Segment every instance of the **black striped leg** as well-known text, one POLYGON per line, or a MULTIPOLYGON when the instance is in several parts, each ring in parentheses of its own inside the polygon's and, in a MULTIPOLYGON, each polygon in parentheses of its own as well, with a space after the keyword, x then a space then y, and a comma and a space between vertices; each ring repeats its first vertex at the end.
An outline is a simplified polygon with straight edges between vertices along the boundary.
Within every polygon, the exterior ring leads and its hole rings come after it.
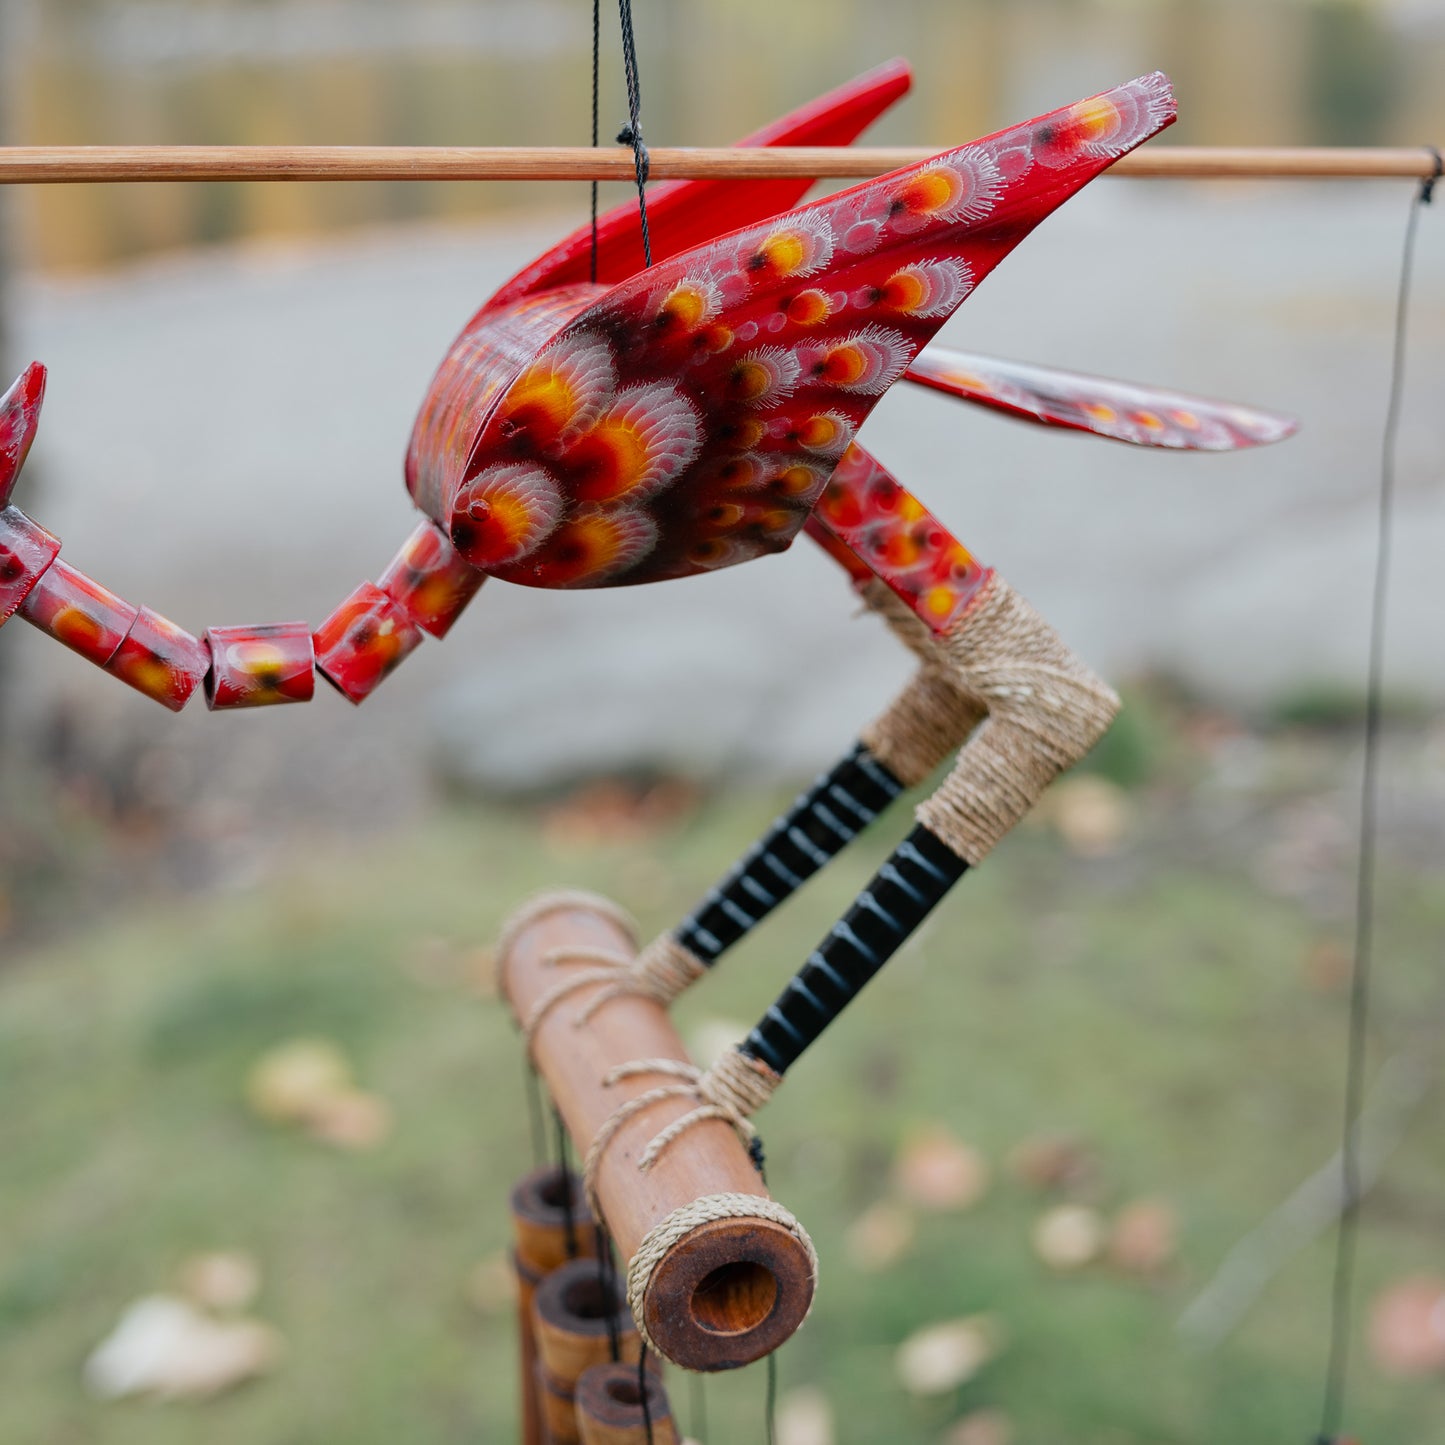
POLYGON ((897 797, 905 785, 860 742, 830 771, 820 776, 769 829, 674 932, 674 939, 708 967, 852 841, 897 797))
POLYGON ((968 864, 925 827, 918 825, 887 860, 844 917, 831 930, 739 1048, 781 1077, 899 948, 967 870, 968 864))

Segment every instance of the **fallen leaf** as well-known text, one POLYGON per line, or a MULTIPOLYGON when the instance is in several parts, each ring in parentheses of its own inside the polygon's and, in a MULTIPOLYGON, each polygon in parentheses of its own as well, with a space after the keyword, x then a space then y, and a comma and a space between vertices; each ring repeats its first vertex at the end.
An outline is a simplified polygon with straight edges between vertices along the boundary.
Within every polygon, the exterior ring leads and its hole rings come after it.
POLYGON ((283 1123, 305 1122, 327 1100, 352 1088, 352 1071, 345 1056, 335 1043, 322 1038, 300 1038, 278 1045, 264 1053, 252 1066, 246 1082, 246 1096, 253 1110, 269 1122, 283 1123))
POLYGON ((339 1092, 317 1100, 306 1121, 308 1130, 315 1138, 338 1147, 353 1150, 366 1150, 379 1146, 391 1132, 392 1116, 389 1104, 375 1095, 353 1089, 339 1092))
POLYGON ((1059 1271, 1069 1271, 1084 1267, 1098 1257, 1104 1245, 1105 1233, 1103 1221, 1095 1210, 1081 1205, 1061 1205, 1047 1211, 1038 1221, 1033 1232, 1033 1247, 1039 1258, 1050 1267, 1059 1271))
POLYGON ((1144 1199, 1127 1204, 1114 1219, 1109 1242, 1109 1258, 1116 1266, 1130 1273, 1146 1276, 1156 1274, 1172 1261, 1178 1248, 1178 1217, 1173 1207, 1165 1201, 1144 1199))
POLYGON ((790 1390, 779 1403, 776 1419, 776 1445, 835 1445, 834 1419, 832 1407, 823 1392, 815 1387, 807 1386, 790 1390))
POLYGON ((1132 819, 1132 806, 1124 790, 1106 778, 1089 774, 1075 774, 1061 779, 1051 788, 1049 813, 1060 836, 1069 850, 1083 857, 1104 857, 1117 851, 1128 833, 1132 819))
POLYGON ((901 1205, 890 1201, 880 1201, 863 1212, 848 1229, 846 1241, 851 1259, 859 1269, 868 1272, 880 1272, 889 1269, 907 1254, 915 1239, 916 1227, 913 1215, 901 1205))
POLYGON ((1338 993, 1348 985, 1353 967, 1353 957, 1349 950, 1333 939, 1321 938, 1309 946, 1303 960, 1303 973, 1306 986, 1314 992, 1327 994, 1338 993))
POLYGON ((982 1410, 973 1412, 955 1422, 940 1439, 939 1445, 1011 1445, 1015 1438, 1014 1426, 1008 1416, 998 1410, 982 1410))
POLYGON ((1378 1294, 1372 1303, 1369 1336, 1372 1355, 1383 1374, 1396 1378, 1407 1378, 1445 1372, 1445 1279, 1429 1276, 1416 1276, 1398 1282, 1378 1294))
POLYGON ((516 1270, 507 1252, 497 1252, 478 1263, 468 1277, 466 1291, 468 1301, 482 1314, 494 1314, 512 1306, 517 1298, 516 1270))
POLYGON ((200 1399, 216 1395, 272 1368, 280 1356, 281 1337, 270 1327, 253 1320, 213 1321, 183 1299, 153 1294, 129 1305, 116 1327, 86 1360, 83 1377, 90 1392, 103 1400, 143 1394, 163 1399, 200 1399))
POLYGON ((915 1396, 928 1396, 948 1393, 975 1376, 981 1368, 997 1355, 1001 1346, 1001 1334, 995 1322, 988 1316, 971 1316, 935 1324, 913 1334, 899 1347, 896 1357, 897 1374, 904 1389, 915 1396))
POLYGON ((1021 1183, 1042 1193, 1076 1187, 1087 1181, 1093 1172, 1092 1159, 1083 1146, 1073 1139, 1063 1135, 1038 1135, 1024 1140, 1010 1152, 1007 1163, 1008 1171, 1021 1183))
POLYGON ((990 1177, 989 1165, 979 1153, 942 1126, 932 1126, 906 1139, 894 1163, 894 1186, 906 1201, 921 1209, 935 1211, 960 1211, 977 1202, 987 1190, 990 1177))
POLYGON ((254 1257, 242 1251, 217 1251, 194 1256, 184 1262, 179 1272, 179 1281, 182 1292, 192 1303, 212 1311, 227 1312, 242 1309, 254 1299, 260 1288, 260 1270, 254 1257))

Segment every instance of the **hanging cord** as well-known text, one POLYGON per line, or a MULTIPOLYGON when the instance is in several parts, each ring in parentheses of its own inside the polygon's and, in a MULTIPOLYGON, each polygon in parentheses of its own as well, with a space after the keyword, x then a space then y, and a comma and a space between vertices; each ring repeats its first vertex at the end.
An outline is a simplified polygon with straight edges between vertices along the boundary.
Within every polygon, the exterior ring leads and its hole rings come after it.
POLYGON ((619 1363, 621 1356, 619 1327, 615 1305, 618 1298, 618 1282, 613 1254, 610 1234, 605 1225, 599 1220, 594 1224, 597 1261, 597 1275, 599 1288, 604 1305, 610 1357, 613 1363, 619 1363))
MULTIPOLYGON (((595 149, 599 144, 600 39, 600 0, 593 0, 592 15, 592 81, 591 146, 595 149)), ((594 179, 590 187, 590 281, 596 285, 598 278, 598 226, 599 182, 594 179)))
POLYGON ((705 1442, 708 1436, 705 1384, 705 1375, 700 1372, 688 1372, 690 1398, 689 1405, 689 1433, 694 1441, 705 1442))
POLYGON ((648 1382, 646 1370, 647 1364, 648 1346, 645 1338, 640 1347, 638 1363, 638 1386, 647 1445, 654 1445, 654 1434, 648 1388, 648 1382))
POLYGON ((580 1252, 572 1200, 572 1184, 574 1176, 570 1155, 570 1146, 566 1128, 559 1110, 554 1107, 553 1112, 558 1166, 561 1174, 562 1188, 561 1193, 566 1251, 569 1259, 575 1259, 580 1252))
POLYGON ((540 1078, 530 1056, 523 1052, 524 1089, 527 1099, 534 1168, 541 1168, 547 1161, 547 1152, 544 1108, 540 1078))
POLYGON ((1422 183, 1412 201, 1406 227, 1397 294, 1388 402, 1382 439, 1375 560, 1368 653, 1354 951, 1349 1004, 1349 1034, 1341 1154, 1341 1202, 1330 1313, 1330 1343, 1318 1445, 1335 1445, 1343 1415, 1348 1372, 1353 1289, 1362 1190, 1356 1124, 1362 1107, 1373 957, 1376 855, 1378 826, 1378 776, 1387 606, 1394 505, 1397 440, 1403 398, 1410 298, 1419 215, 1432 200, 1435 184, 1445 172, 1441 154, 1432 148, 1433 174, 1422 183))
POLYGON ((631 0, 618 0, 629 114, 629 123, 617 136, 618 143, 633 149, 638 196, 641 235, 646 269, 652 267, 652 258, 645 189, 650 167, 649 155, 643 140, 640 116, 641 106, 639 78, 631 0))

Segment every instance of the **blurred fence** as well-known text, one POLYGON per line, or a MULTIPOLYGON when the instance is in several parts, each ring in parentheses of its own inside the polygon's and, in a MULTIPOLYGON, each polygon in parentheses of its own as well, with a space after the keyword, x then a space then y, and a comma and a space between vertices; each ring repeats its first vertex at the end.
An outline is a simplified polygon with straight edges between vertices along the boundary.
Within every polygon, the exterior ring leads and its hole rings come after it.
MULTIPOLYGON (((1445 134, 1445 93, 1432 81, 1445 61, 1445 6, 1433 0, 1378 4, 1273 0, 924 0, 884 5, 872 0, 728 0, 652 0, 637 7, 648 136, 656 143, 723 143, 856 71, 899 53, 911 57, 917 72, 916 98, 878 130, 881 140, 951 143, 1153 67, 1169 70, 1183 100, 1177 140, 1209 143, 1422 142, 1445 134)), ((589 131, 590 9, 585 0, 428 0, 402 6, 378 0, 213 0, 0 0, 10 14, 5 54, 11 136, 25 142, 579 143, 589 131)), ((251 235, 317 233, 363 224, 479 214, 556 194, 518 186, 373 184, 342 187, 238 185, 32 188, 19 199, 21 260, 48 269, 92 266, 137 253, 251 235)), ((604 129, 624 116, 612 4, 605 4, 604 129)))

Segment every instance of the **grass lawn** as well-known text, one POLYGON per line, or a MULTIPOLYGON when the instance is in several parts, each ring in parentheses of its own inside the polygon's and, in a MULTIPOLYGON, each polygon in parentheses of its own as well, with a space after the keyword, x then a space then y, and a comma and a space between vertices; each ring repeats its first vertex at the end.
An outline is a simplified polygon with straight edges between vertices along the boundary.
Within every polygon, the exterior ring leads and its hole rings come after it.
MULTIPOLYGON (((467 1295, 474 1267, 506 1246, 506 1190, 532 1160, 518 1043, 499 1003, 460 979, 431 976, 414 963, 429 936, 481 947, 529 890, 564 882, 601 890, 633 906, 648 933, 671 923, 769 818, 775 798, 738 794, 635 841, 566 844, 524 812, 456 809, 398 836, 303 847, 262 881, 220 897, 147 899, 11 957, 0 985, 0 1440, 18 1445, 302 1445, 430 1445, 515 1439, 511 1307, 480 1308, 467 1295), (186 1255, 218 1247, 252 1251, 265 1274, 255 1311, 283 1332, 287 1353, 275 1374, 207 1405, 98 1404, 81 1390, 80 1364, 134 1297, 168 1286, 186 1255), (254 1118, 243 1101, 245 1074, 262 1050, 300 1034, 335 1038, 395 1113, 394 1133, 373 1152, 344 1153, 254 1118)), ((933 1445, 957 1416, 987 1406, 1008 1412, 1020 1445, 1278 1445, 1312 1438, 1322 1378, 1331 1257, 1323 1238, 1290 1257, 1237 1329, 1207 1354, 1186 1347, 1173 1324, 1231 1247, 1337 1147, 1344 1033, 1343 991, 1312 981, 1304 961, 1331 927, 1256 883, 1246 856, 1153 844, 1147 829, 1113 859, 1080 860, 1042 830, 1024 832, 977 872, 796 1073, 763 1117, 773 1189, 810 1228, 823 1260, 816 1312, 781 1357, 782 1388, 815 1383, 833 1403, 840 1445, 933 1445), (1168 1199, 1181 1218, 1181 1255, 1163 1277, 1141 1282, 1100 1265, 1060 1277, 1037 1261, 1029 1234, 1046 1203, 1001 1166, 1020 1139, 1054 1130, 1076 1135, 1097 1159, 1088 1199, 1107 1213, 1138 1196, 1168 1199), (948 1126, 996 1165, 992 1190, 970 1211, 924 1216, 913 1249, 886 1272, 862 1270, 845 1244, 849 1223, 887 1193, 891 1159, 909 1129, 932 1122, 948 1126), (954 1395, 914 1400, 897 1383, 893 1352, 913 1329, 978 1311, 994 1316, 1008 1339, 1000 1357, 954 1395)), ((904 822, 897 816, 846 857, 678 1007, 684 1036, 709 1019, 752 1020, 868 875, 904 822)), ((1366 1220, 1361 1250, 1362 1305, 1384 1281, 1439 1265, 1445 1189, 1438 1081, 1414 1114, 1366 1220)), ((1386 873, 1375 1062, 1439 1029, 1445 886, 1397 866, 1386 873)), ((1351 1429, 1373 1445, 1445 1439, 1445 1389, 1384 1379, 1361 1345, 1354 1375, 1351 1429)), ((708 1383, 708 1445, 762 1440, 762 1369, 708 1383)), ((674 1406, 686 1424, 690 1389, 674 1374, 674 1406)))

